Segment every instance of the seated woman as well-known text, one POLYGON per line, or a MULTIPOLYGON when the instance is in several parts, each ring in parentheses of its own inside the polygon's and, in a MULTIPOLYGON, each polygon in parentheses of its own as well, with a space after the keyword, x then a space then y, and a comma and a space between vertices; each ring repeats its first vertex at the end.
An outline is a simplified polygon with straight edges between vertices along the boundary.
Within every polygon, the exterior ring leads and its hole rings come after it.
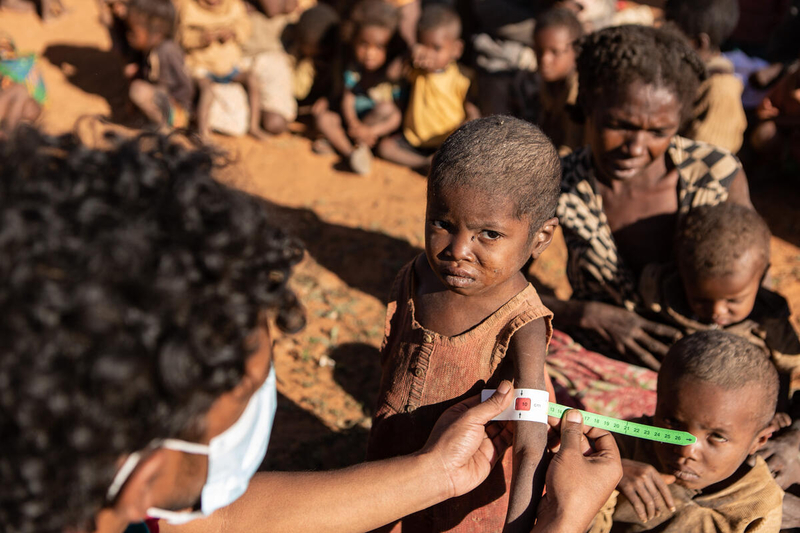
MULTIPOLYGON (((637 290, 637 281, 645 264, 666 262, 671 258, 673 235, 679 221, 695 207, 729 201, 751 207, 747 181, 739 161, 727 151, 675 135, 690 114, 698 86, 706 71, 701 59, 677 36, 652 27, 623 26, 604 29, 587 37, 577 62, 579 81, 578 103, 586 118, 586 137, 589 145, 563 158, 562 193, 557 212, 568 245, 568 277, 573 290, 572 300, 542 299, 555 312, 555 326, 575 336, 584 347, 623 361, 655 369, 678 333, 673 327, 647 321, 636 312, 644 312, 637 290)), ((655 403, 655 373, 583 350, 563 333, 555 333, 548 358, 552 377, 589 409, 622 417, 650 414, 655 403)))

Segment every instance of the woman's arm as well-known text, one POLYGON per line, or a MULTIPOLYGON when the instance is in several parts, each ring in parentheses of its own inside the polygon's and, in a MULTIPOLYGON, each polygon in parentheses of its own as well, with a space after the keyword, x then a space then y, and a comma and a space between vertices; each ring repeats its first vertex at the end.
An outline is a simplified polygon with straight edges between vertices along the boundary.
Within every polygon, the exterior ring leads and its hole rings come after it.
MULTIPOLYGON (((535 522, 537 506, 541 497, 546 469, 546 463, 543 459, 547 442, 547 425, 542 423, 516 421, 514 436, 513 469, 505 532, 530 532, 535 522)), ((515 387, 545 390, 544 366, 547 343, 547 327, 544 319, 538 319, 520 328, 511 339, 507 355, 514 362, 515 380, 515 387)))
POLYGON ((749 186, 744 170, 740 169, 731 182, 728 193, 728 201, 734 203, 753 209, 754 209, 750 199, 749 186))

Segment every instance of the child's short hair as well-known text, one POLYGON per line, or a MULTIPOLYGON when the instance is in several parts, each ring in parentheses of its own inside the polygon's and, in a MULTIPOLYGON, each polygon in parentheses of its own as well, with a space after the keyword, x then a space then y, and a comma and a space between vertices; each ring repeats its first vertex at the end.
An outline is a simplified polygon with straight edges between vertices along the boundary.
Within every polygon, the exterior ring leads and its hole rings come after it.
POLYGON ((702 206, 694 209, 686 217, 679 230, 675 245, 675 251, 679 267, 682 273, 690 275, 694 279, 721 278, 735 273, 737 268, 741 268, 739 260, 748 253, 756 252, 764 269, 769 265, 770 251, 770 231, 764 220, 753 210, 743 206, 729 202, 712 206, 702 206))
POLYGON ((462 23, 459 15, 455 10, 448 6, 443 4, 432 4, 425 7, 422 11, 418 24, 417 32, 418 34, 441 28, 446 28, 451 29, 454 38, 460 38, 462 30, 462 23))
POLYGON ((679 29, 691 39, 696 39, 702 34, 709 35, 710 45, 713 49, 719 49, 722 44, 733 32, 737 25, 739 17, 739 9, 738 0, 668 0, 665 9, 666 18, 676 24, 679 29))
POLYGON ((534 29, 534 33, 549 28, 563 27, 568 29, 571 39, 575 42, 583 36, 583 28, 578 18, 572 10, 564 8, 552 8, 539 15, 536 19, 536 24, 534 29))
POLYGON ((295 34, 298 41, 305 44, 317 46, 321 48, 333 47, 336 37, 340 20, 337 12, 329 5, 320 3, 303 12, 298 21, 295 28, 295 34))
POLYGON ((668 386, 683 378, 690 378, 715 385, 726 390, 738 390, 753 382, 761 387, 763 400, 760 404, 762 427, 767 427, 776 410, 779 387, 779 378, 776 368, 762 349, 743 338, 728 332, 716 330, 710 330, 696 333, 682 339, 671 348, 663 361, 659 374, 658 387, 668 386))
POLYGON ((176 21, 176 10, 171 0, 130 0, 128 7, 129 12, 139 13, 145 20, 145 24, 149 32, 163 35, 167 39, 172 38, 174 32, 176 21))
POLYGON ((370 26, 376 26, 387 29, 394 34, 397 31, 400 19, 398 10, 387 2, 383 0, 362 0, 354 6, 349 18, 349 24, 351 28, 350 38, 356 35, 354 34, 362 28, 370 26))
POLYGON ((508 116, 491 116, 468 122, 447 138, 434 156, 428 181, 428 193, 447 187, 473 187, 492 195, 509 197, 515 204, 515 216, 519 218, 526 216, 530 218, 531 235, 539 229, 545 221, 554 216, 560 192, 561 166, 558 154, 550 139, 537 127, 528 122, 508 116))
POLYGON ((605 91, 619 91, 637 81, 654 86, 667 88, 676 96, 681 107, 681 117, 685 120, 691 116, 700 81, 706 78, 706 69, 704 63, 678 32, 636 25, 627 25, 602 29, 587 36, 581 41, 581 51, 577 60, 577 68, 579 75, 579 89, 578 100, 585 114, 591 113, 597 99, 605 91))

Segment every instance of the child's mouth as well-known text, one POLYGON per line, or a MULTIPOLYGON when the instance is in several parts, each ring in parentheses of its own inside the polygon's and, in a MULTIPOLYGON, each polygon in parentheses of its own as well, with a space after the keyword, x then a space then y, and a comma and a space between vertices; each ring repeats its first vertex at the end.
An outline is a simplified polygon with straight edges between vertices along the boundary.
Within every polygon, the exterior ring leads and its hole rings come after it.
POLYGON ((446 284, 452 287, 462 288, 471 285, 475 280, 467 270, 456 268, 443 268, 441 272, 442 277, 446 284))
POLYGON ((679 480, 684 481, 697 481, 700 477, 698 474, 691 470, 683 468, 676 466, 670 466, 668 470, 673 475, 679 480))

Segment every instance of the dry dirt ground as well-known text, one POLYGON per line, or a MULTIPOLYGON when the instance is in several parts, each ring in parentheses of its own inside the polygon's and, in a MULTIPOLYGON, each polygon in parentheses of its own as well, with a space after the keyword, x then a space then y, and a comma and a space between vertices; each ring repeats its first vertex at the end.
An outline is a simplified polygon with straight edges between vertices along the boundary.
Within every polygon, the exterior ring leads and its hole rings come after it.
MULTIPOLYGON (((330 468, 355 463, 363 458, 370 416, 380 374, 378 349, 382 338, 385 302, 396 271, 422 250, 425 180, 413 172, 379 161, 367 178, 340 171, 336 157, 313 155, 308 138, 287 134, 264 142, 218 137, 214 140, 234 154, 237 162, 219 178, 264 198, 274 211, 277 222, 304 240, 309 251, 292 278, 292 285, 308 309, 308 328, 293 336, 279 336, 275 344, 280 405, 266 466, 280 470, 330 468)), ((68 12, 58 20, 42 24, 34 15, 0 11, 0 30, 10 33, 21 50, 38 52, 51 101, 42 118, 43 129, 55 133, 71 129, 80 117, 96 114, 117 118, 125 112, 126 90, 118 58, 110 51, 110 38, 98 21, 95 0, 64 0, 68 12)), ((789 299, 795 324, 800 329, 800 183, 790 186, 779 183, 754 186, 754 202, 774 230, 772 272, 775 287, 789 299)), ((534 274, 561 297, 570 294, 563 272, 565 249, 559 241, 534 265, 534 274)))

